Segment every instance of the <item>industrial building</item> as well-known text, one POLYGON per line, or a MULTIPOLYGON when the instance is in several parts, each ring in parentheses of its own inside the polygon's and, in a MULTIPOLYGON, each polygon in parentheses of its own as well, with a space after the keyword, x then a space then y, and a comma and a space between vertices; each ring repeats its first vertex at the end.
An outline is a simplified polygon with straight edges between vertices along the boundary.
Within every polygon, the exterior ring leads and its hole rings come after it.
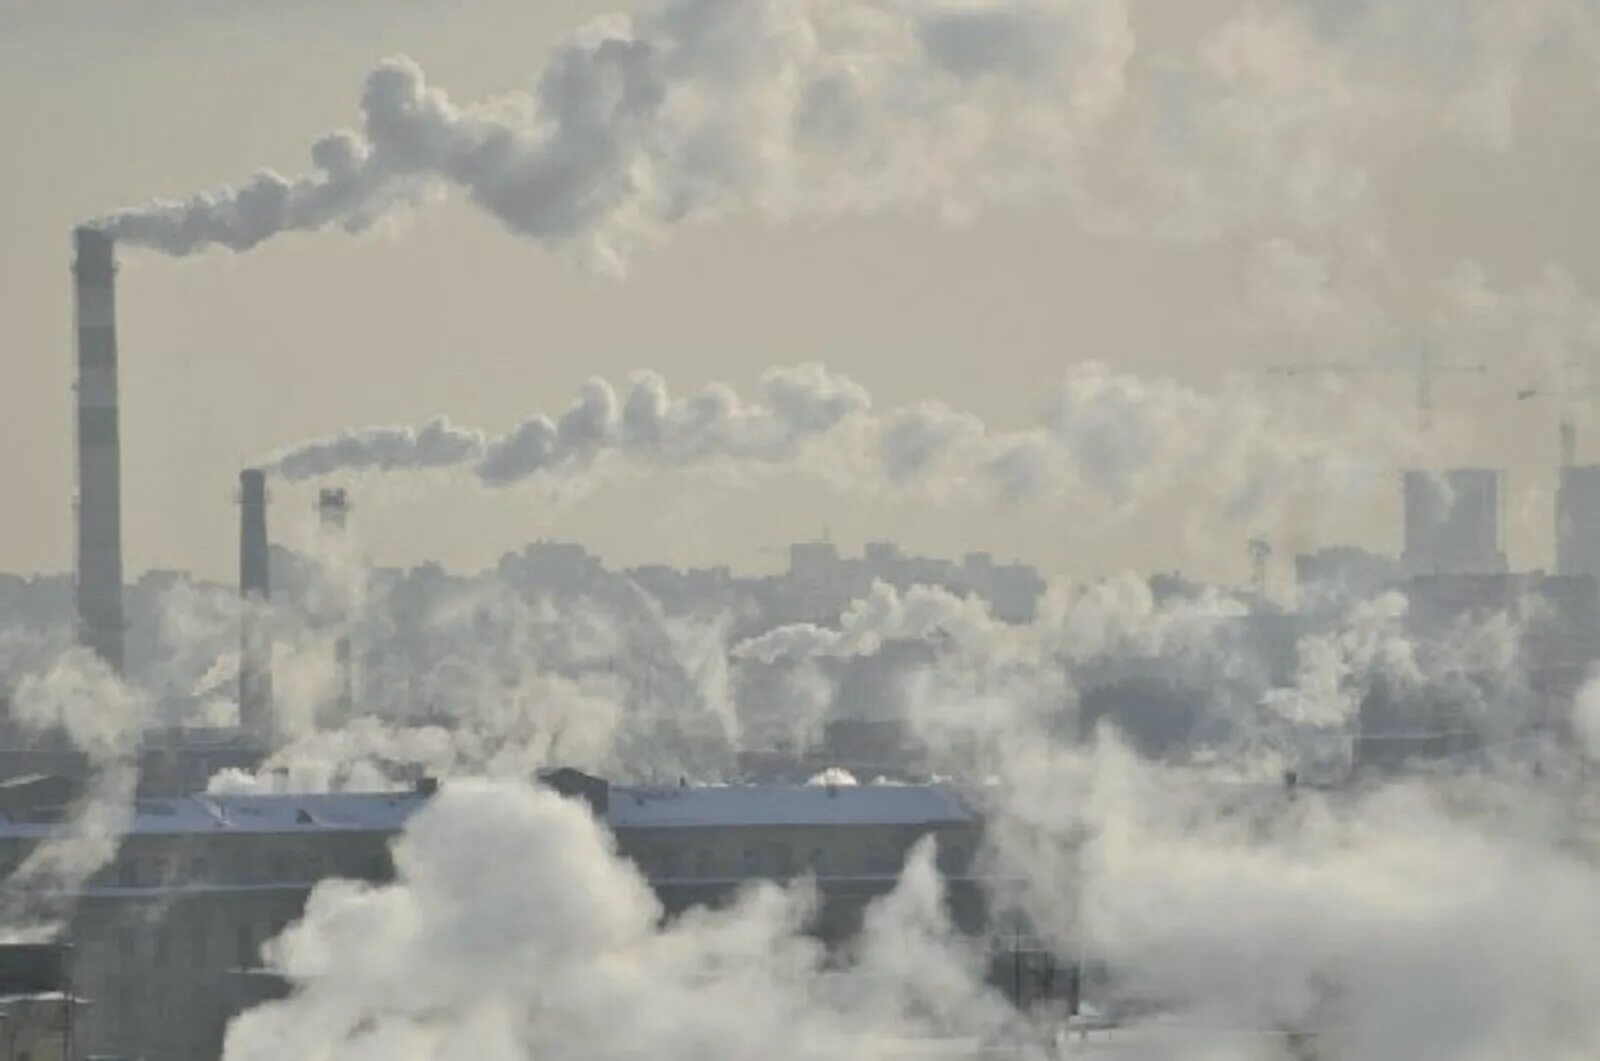
MULTIPOLYGON (((331 877, 383 882, 393 875, 388 844, 437 788, 427 781, 407 791, 343 794, 205 795, 139 800, 115 860, 83 885, 69 927, 71 981, 89 1004, 77 1018, 76 1054, 183 1059, 216 1058, 228 1017, 272 989, 259 968, 261 945, 298 917, 313 886, 331 877)), ((616 786, 573 770, 546 774, 547 785, 586 802, 653 887, 668 914, 724 901, 749 882, 812 875, 818 881, 820 905, 813 931, 826 941, 841 941, 854 933, 866 903, 891 889, 910 848, 924 836, 937 836, 955 922, 976 930, 983 922, 981 895, 972 866, 980 835, 980 817, 957 792, 940 786, 616 786)), ((8 874, 41 842, 63 829, 70 792, 58 784, 40 784, 32 804, 14 799, 0 819, 0 878, 8 874)))
POLYGON ((1556 500, 1555 524, 1557 573, 1564 576, 1600 576, 1600 465, 1575 466, 1569 465, 1561 468, 1556 500))

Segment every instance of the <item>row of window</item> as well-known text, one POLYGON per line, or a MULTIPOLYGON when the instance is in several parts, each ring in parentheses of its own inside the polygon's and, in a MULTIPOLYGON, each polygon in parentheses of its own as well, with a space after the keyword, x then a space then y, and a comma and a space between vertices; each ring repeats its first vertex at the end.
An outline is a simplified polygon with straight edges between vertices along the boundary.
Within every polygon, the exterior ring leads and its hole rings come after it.
MULTIPOLYGON (((700 848, 691 852, 664 845, 653 845, 633 855, 634 861, 648 878, 661 880, 746 878, 757 879, 769 878, 784 879, 807 873, 820 877, 879 876, 899 873, 905 852, 870 846, 860 853, 830 853, 821 847, 811 847, 802 857, 791 845, 777 843, 745 847, 736 858, 722 857, 710 848, 700 848)), ((960 845, 948 845, 940 851, 939 863, 946 873, 965 872, 968 855, 960 845)))
POLYGON ((386 855, 369 851, 348 851, 325 857, 322 852, 277 850, 264 853, 242 853, 233 857, 199 854, 183 857, 141 855, 126 851, 118 858, 108 884, 128 888, 169 887, 190 884, 194 885, 311 884, 333 875, 368 880, 382 880, 388 876, 389 864, 386 855))
MULTIPOLYGON (((100 884, 121 887, 153 887, 183 884, 247 884, 316 882, 329 875, 371 880, 387 879, 390 872, 386 847, 366 842, 345 845, 339 850, 316 850, 305 844, 299 849, 211 851, 192 854, 149 854, 138 845, 126 845, 113 866, 100 876, 100 884)), ((0 840, 0 880, 15 872, 26 860, 32 848, 32 841, 0 840)))
POLYGON ((157 971, 220 965, 227 967, 250 968, 258 966, 260 946, 279 930, 272 925, 243 922, 212 924, 205 917, 191 914, 169 914, 165 920, 151 927, 124 923, 115 930, 112 941, 117 965, 124 970, 147 968, 157 971))
POLYGON ((94 1050, 95 1045, 120 1051, 140 1050, 140 1056, 195 1056, 205 1039, 208 1022, 203 1015, 226 1003, 226 985, 201 973, 194 978, 155 978, 131 972, 106 976, 84 986, 91 999, 91 1005, 78 1013, 76 1034, 81 1045, 94 1050))

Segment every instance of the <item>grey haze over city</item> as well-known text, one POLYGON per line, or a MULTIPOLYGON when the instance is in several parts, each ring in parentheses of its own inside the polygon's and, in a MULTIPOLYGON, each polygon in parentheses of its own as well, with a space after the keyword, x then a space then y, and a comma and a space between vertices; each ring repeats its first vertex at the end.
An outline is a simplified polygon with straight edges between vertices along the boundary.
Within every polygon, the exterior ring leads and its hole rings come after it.
POLYGON ((1600 468, 1594 411, 1600 375, 1600 9, 1590 0, 557 0, 523 3, 0 0, 0 346, 16 363, 0 411, 0 1059, 1122 1057, 1246 1060, 1590 1058, 1600 1045, 1600 468))

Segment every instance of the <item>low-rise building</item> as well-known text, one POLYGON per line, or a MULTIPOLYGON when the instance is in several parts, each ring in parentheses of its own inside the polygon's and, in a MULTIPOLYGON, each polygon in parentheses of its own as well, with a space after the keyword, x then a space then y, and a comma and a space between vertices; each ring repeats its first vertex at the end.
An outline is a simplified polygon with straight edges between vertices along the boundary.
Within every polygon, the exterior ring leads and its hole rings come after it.
MULTIPOLYGON (((68 930, 71 984, 89 1002, 76 1019, 74 1058, 102 1055, 171 1059, 216 1058, 229 1017, 282 987, 261 972, 261 945, 299 917, 312 887, 336 876, 378 882, 392 877, 390 842, 436 789, 426 781, 410 791, 332 794, 209 794, 138 800, 115 859, 83 884, 74 899, 68 930)), ((565 795, 583 799, 615 834, 619 851, 650 881, 668 914, 727 900, 748 882, 814 875, 819 893, 815 934, 832 941, 852 934, 868 901, 891 890, 909 850, 924 836, 937 837, 956 923, 975 928, 982 923, 981 895, 970 867, 979 837, 980 819, 954 791, 938 786, 616 786, 573 770, 546 774, 545 782, 565 795)), ((32 786, 42 805, 25 807, 19 791, 0 814, 0 878, 22 864, 34 847, 64 830, 66 801, 59 786, 38 780, 32 786)))

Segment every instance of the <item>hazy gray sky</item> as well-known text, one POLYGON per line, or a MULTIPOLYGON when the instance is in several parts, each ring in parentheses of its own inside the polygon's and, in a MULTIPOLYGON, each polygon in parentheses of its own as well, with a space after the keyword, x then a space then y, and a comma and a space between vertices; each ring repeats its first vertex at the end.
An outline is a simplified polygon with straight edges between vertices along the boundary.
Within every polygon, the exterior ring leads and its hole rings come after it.
MULTIPOLYGON (((597 275, 518 237, 456 196, 370 234, 288 234, 242 256, 220 249, 177 260, 124 248, 120 284, 125 550, 130 571, 181 566, 224 577, 233 570, 237 533, 231 494, 239 468, 306 439, 360 424, 417 423, 437 414, 499 432, 533 411, 563 409, 587 377, 654 369, 680 392, 717 379, 748 389, 767 367, 816 360, 863 383, 880 406, 936 399, 1009 428, 1033 425, 1062 374, 1085 359, 1207 388, 1223 373, 1289 360, 1395 358, 1393 334, 1371 324, 1381 313, 1496 364, 1489 376, 1441 379, 1441 411, 1455 460, 1512 468, 1511 545, 1515 562, 1547 563, 1547 474, 1556 447, 1551 403, 1515 403, 1511 390, 1537 381, 1540 363, 1594 354, 1585 314, 1600 285, 1600 120, 1600 10, 1588 0, 1386 4, 1243 0, 1105 2, 1131 34, 1120 87, 1074 152, 1087 174, 951 223, 925 204, 775 221, 742 211, 689 227, 636 255, 625 279, 597 275), (1474 261, 1488 289, 1521 299, 1496 309, 1518 329, 1475 328, 1432 292, 1474 261), (1217 232, 1192 232, 1195 217, 1216 221, 1217 232), (1541 319, 1552 334, 1522 341, 1541 319)), ((69 230, 78 221, 153 198, 214 189, 268 167, 295 175, 324 131, 357 124, 362 79, 386 55, 408 54, 459 103, 532 87, 553 45, 617 0, 292 3, 0 0, 0 346, 13 385, 0 389, 0 570, 59 571, 70 565, 72 479, 69 230)), ((1049 505, 951 506, 837 492, 810 475, 766 475, 754 486, 706 475, 655 474, 557 499, 538 485, 502 491, 395 479, 354 484, 375 559, 478 567, 535 536, 581 539, 615 562, 777 564, 774 547, 828 530, 846 547, 879 536, 943 554, 979 547, 1078 574, 1133 564, 1237 576, 1244 568, 1244 539, 1193 541, 1177 501, 1084 540, 1080 514, 1049 505)), ((1360 532, 1374 546, 1397 541, 1391 505, 1324 526, 1262 528, 1306 543, 1360 532)), ((1403 374, 1378 373, 1352 383, 1354 393, 1405 412, 1411 388, 1403 374)), ((277 487, 273 531, 282 538, 308 514, 310 487, 277 487)))

